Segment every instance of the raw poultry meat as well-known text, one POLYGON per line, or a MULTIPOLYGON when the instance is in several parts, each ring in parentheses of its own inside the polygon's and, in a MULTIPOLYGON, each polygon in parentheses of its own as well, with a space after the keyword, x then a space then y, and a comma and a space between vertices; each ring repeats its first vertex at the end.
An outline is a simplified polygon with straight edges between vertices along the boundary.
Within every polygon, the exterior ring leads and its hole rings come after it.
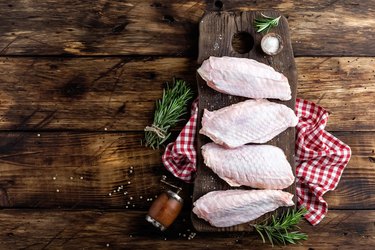
POLYGON ((204 163, 213 170, 216 174, 230 185, 236 187, 243 185, 255 188, 268 189, 283 189, 291 185, 294 181, 294 176, 290 165, 284 153, 280 148, 270 145, 246 145, 233 149, 227 149, 214 143, 208 143, 202 147, 202 154, 204 158, 204 163))
POLYGON ((208 86, 222 93, 259 99, 262 98, 273 98, 283 100, 291 100, 291 91, 290 86, 286 77, 269 66, 251 59, 230 57, 211 57, 204 61, 198 71, 201 77, 206 81, 208 86))
POLYGON ((216 143, 230 148, 234 148, 249 143, 264 143, 270 140, 285 130, 289 127, 294 127, 298 123, 298 119, 295 115, 293 110, 284 105, 271 102, 264 99, 258 100, 249 100, 242 102, 214 111, 209 111, 205 109, 202 119, 202 127, 199 132, 209 137, 216 143))
POLYGON ((198 217, 207 221, 212 225, 216 227, 226 227, 245 223, 253 220, 268 212, 274 211, 276 209, 281 206, 290 206, 294 205, 292 194, 278 190, 228 190, 224 191, 212 191, 201 197, 194 203, 193 211, 198 217))

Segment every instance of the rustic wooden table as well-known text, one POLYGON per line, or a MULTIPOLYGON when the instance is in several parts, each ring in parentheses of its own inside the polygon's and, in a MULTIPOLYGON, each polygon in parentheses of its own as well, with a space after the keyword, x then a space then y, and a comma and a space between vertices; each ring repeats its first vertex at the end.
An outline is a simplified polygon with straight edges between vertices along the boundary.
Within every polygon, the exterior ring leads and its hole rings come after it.
MULTIPOLYGON (((268 248, 253 233, 245 233, 195 234, 189 220, 191 187, 184 183, 185 210, 169 231, 161 234, 145 222, 144 216, 153 199, 161 191, 160 176, 165 173, 176 184, 182 184, 164 170, 160 158, 162 151, 146 149, 140 143, 145 125, 151 124, 155 100, 161 97, 163 82, 168 81, 175 75, 195 85, 198 23, 206 10, 218 10, 219 3, 212 1, 170 1, 164 0, 88 1, 9 1, 1 0, 0 5, 0 127, 1 131, 0 150, 0 249, 143 249, 189 249, 268 248)), ((375 45, 375 1, 344 0, 294 1, 225 1, 222 8, 226 10, 246 10, 275 9, 280 11, 288 18, 299 77, 298 96, 318 103, 331 112, 328 130, 352 147, 353 155, 336 190, 325 195, 330 207, 327 217, 315 228, 304 222, 301 229, 309 234, 309 240, 299 245, 284 249, 369 249, 375 245, 375 45)))

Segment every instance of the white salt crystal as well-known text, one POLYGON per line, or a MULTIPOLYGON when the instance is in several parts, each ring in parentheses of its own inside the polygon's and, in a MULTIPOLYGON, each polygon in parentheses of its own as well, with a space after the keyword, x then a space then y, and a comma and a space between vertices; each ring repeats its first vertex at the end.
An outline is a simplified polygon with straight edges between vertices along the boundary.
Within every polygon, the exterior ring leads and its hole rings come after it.
POLYGON ((264 50, 269 53, 273 53, 272 54, 277 52, 279 48, 280 44, 279 39, 276 37, 268 36, 264 41, 262 45, 264 50))

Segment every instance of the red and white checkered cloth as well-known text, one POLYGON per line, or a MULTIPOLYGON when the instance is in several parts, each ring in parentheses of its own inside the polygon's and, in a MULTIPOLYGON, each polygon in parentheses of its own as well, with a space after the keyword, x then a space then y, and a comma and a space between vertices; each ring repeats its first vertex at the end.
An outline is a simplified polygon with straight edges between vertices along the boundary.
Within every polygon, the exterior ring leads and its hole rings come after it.
MULTIPOLYGON (((327 191, 335 189, 339 181, 345 167, 349 161, 351 154, 350 147, 342 142, 326 131, 324 129, 328 120, 328 112, 321 107, 311 102, 297 98, 295 110, 296 114, 299 118, 299 122, 296 127, 296 150, 295 155, 296 165, 296 189, 298 200, 298 206, 304 206, 308 211, 305 217, 312 225, 316 225, 323 219, 327 212, 328 206, 323 196, 327 191)), ((192 106, 192 111, 190 119, 174 143, 170 143, 167 147, 162 157, 163 164, 167 169, 177 177, 187 182, 191 182, 196 169, 196 153, 195 144, 196 124, 198 109, 196 100, 192 106)))
POLYGON ((328 121, 328 112, 321 107, 311 102, 305 100, 297 99, 295 110, 296 114, 299 118, 299 122, 296 127, 296 137, 295 158, 297 166, 296 169, 296 191, 298 199, 298 205, 306 207, 309 210, 305 217, 311 224, 316 225, 323 219, 326 214, 328 209, 328 204, 322 197, 327 191, 334 190, 338 184, 344 169, 351 157, 351 151, 350 147, 342 142, 331 134, 324 130, 328 121))

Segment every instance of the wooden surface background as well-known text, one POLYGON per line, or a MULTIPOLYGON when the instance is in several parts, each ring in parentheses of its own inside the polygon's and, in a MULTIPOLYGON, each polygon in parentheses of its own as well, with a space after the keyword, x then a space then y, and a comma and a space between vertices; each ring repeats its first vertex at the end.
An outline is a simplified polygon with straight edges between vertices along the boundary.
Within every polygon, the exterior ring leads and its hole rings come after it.
MULTIPOLYGON (((198 23, 206 10, 218 10, 214 1, 121 0, 71 1, 0 1, 0 207, 0 247, 6 249, 143 249, 189 249, 268 248, 252 233, 232 234, 196 234, 192 240, 193 230, 189 223, 191 187, 172 178, 162 166, 160 158, 162 151, 149 150, 140 145, 144 127, 151 123, 155 100, 161 97, 163 82, 170 81, 173 75, 186 79, 194 87, 198 40, 198 23), (162 174, 167 174, 169 180, 184 187, 185 209, 169 232, 159 233, 144 221, 144 216, 152 201, 162 188, 159 181, 162 174), (113 192, 122 186, 124 193, 113 192)), ((375 45, 372 40, 375 35, 375 1, 335 0, 270 1, 266 0, 223 0, 223 10, 253 10, 272 9, 279 10, 288 18, 298 74, 297 96, 316 102, 327 109, 331 114, 327 129, 352 147, 353 155, 336 190, 325 195, 330 211, 322 223, 315 227, 303 222, 302 229, 310 235, 305 243, 284 249, 371 249, 375 244, 375 45)))
MULTIPOLYGON (((283 42, 283 50, 278 54, 274 56, 266 56, 259 46, 264 34, 257 33, 254 28, 254 20, 263 14, 267 16, 278 17, 282 13, 274 11, 220 12, 208 12, 201 20, 199 26, 199 44, 198 65, 211 56, 226 56, 250 58, 270 66, 278 72, 283 73, 288 79, 291 91, 291 100, 287 101, 282 101, 274 99, 269 101, 283 104, 294 110, 295 106, 297 85, 297 73, 290 38, 289 30, 287 21, 285 17, 281 18, 277 27, 273 28, 272 32, 278 34, 281 38, 283 42), (241 32, 248 32, 243 34, 249 34, 253 40, 253 46, 249 46, 251 42, 234 38, 241 32), (248 51, 247 53, 238 53, 245 52, 246 47, 248 51)), ((219 177, 208 167, 204 164, 204 160, 200 149, 205 144, 212 141, 206 136, 198 133, 196 137, 197 157, 197 171, 194 186, 192 202, 194 202, 204 195, 212 191, 235 189, 252 189, 249 187, 232 187, 219 177)), ((212 111, 217 110, 248 99, 243 97, 229 95, 220 93, 207 86, 207 83, 197 74, 197 87, 199 95, 197 128, 198 132, 202 127, 201 122, 201 118, 205 109, 212 111)), ((289 208, 281 207, 256 219, 243 224, 224 228, 218 228, 210 225, 207 221, 200 219, 192 212, 192 223, 195 229, 200 232, 247 231, 252 231, 250 224, 263 223, 273 215, 280 214, 289 208)), ((285 154, 287 159, 292 167, 293 173, 296 172, 294 159, 295 151, 295 127, 287 129, 265 144, 273 145, 282 149, 285 154)), ((296 205, 297 202, 295 183, 284 190, 294 195, 293 200, 296 205)))

